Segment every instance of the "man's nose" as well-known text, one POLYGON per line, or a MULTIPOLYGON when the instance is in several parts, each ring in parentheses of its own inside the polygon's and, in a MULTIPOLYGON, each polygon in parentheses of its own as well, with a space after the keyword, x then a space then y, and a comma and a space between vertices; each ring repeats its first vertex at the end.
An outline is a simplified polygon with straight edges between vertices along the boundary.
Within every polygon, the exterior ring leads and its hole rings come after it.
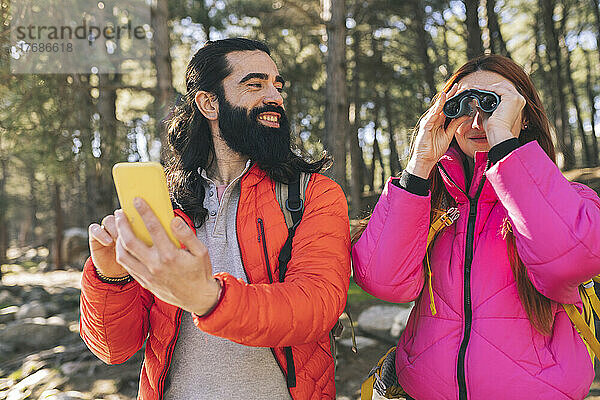
POLYGON ((273 85, 269 85, 268 87, 268 91, 265 95, 263 102, 266 104, 276 106, 282 106, 283 104, 283 98, 281 94, 277 88, 273 85))

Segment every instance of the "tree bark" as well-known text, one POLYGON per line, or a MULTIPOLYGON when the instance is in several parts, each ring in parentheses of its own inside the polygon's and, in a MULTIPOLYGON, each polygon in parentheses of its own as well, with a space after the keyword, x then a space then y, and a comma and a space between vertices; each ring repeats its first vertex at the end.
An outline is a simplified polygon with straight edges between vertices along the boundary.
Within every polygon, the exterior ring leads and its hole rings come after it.
POLYGON ((428 31, 425 30, 425 13, 423 0, 413 0, 412 5, 415 18, 414 21, 414 25, 417 41, 417 49, 420 60, 423 65, 424 77, 428 87, 428 91, 427 96, 431 99, 436 93, 436 88, 434 76, 434 66, 429 57, 428 50, 430 48, 431 36, 428 31))
POLYGON ((122 160, 118 145, 119 140, 118 135, 118 131, 119 123, 116 117, 116 102, 117 98, 116 89, 112 89, 120 79, 120 74, 99 74, 99 86, 98 109, 100 116, 101 155, 96 160, 96 181, 98 186, 96 188, 99 194, 96 205, 96 212, 102 216, 113 212, 114 208, 116 195, 114 186, 112 180, 112 166, 117 162, 122 160), (111 87, 107 90, 104 85, 111 87))
POLYGON ((167 134, 164 120, 168 115, 171 106, 173 94, 172 87, 172 74, 170 50, 170 40, 169 36, 170 30, 168 24, 169 13, 167 0, 158 0, 155 7, 151 7, 151 18, 152 28, 154 32, 153 41, 154 46, 153 61, 156 71, 157 84, 154 93, 154 109, 155 127, 156 137, 162 142, 161 153, 161 161, 166 157, 167 145, 167 134))
POLYGON ((591 1, 592 9, 596 24, 596 44, 597 42, 596 48, 598 56, 600 62, 600 0, 589 0, 591 1))
POLYGON ((540 9, 542 10, 543 23, 546 45, 546 49, 548 56, 548 63, 550 66, 552 79, 548 83, 550 84, 553 96, 556 102, 557 109, 556 118, 556 129, 559 148, 564 158, 564 169, 572 169, 575 165, 575 160, 573 144, 570 139, 571 135, 565 98, 562 86, 562 63, 558 40, 558 33, 556 30, 553 17, 554 16, 555 4, 554 0, 539 0, 540 9))
POLYGON ((486 0, 486 4, 487 24, 489 32, 490 38, 490 46, 492 53, 499 54, 509 57, 511 57, 509 52, 506 47, 506 44, 502 36, 500 28, 498 21, 498 17, 495 8, 496 4, 496 0, 486 0))
MULTIPOLYGON (((8 176, 7 167, 8 169, 8 160, 2 156, 0 159, 0 266, 7 262, 8 238, 8 226, 7 215, 8 203, 6 193, 6 183, 8 176)), ((2 271, 0 267, 0 282, 2 278, 2 271)))
POLYGON ((60 269, 63 263, 62 252, 62 248, 64 225, 64 220, 62 208, 61 193, 61 188, 59 183, 55 181, 53 185, 53 195, 54 217, 55 232, 54 243, 54 252, 53 256, 54 266, 55 269, 60 269))
MULTIPOLYGON (((577 120, 578 130, 583 149, 584 159, 584 166, 588 167, 593 165, 592 154, 592 150, 587 139, 583 123, 582 114, 575 85, 572 74, 571 63, 571 54, 564 40, 564 35, 561 41, 564 45, 565 54, 566 58, 565 62, 566 74, 571 99, 577 115, 577 120)), ((566 19, 566 16, 562 17, 566 19)))
POLYGON ((386 118, 388 125, 389 137, 390 159, 391 176, 399 176, 402 169, 400 162, 399 156, 396 145, 395 123, 394 123, 391 100, 389 89, 388 87, 384 93, 384 106, 386 118))
POLYGON ((587 51, 585 52, 586 62, 586 88, 587 100, 589 104, 590 110, 590 119, 592 127, 592 166, 598 166, 600 163, 599 156, 600 158, 598 140, 596 135, 597 131, 596 126, 597 122, 596 117, 595 101, 595 97, 592 74, 589 52, 587 51))
POLYGON ((358 140, 358 131, 360 124, 360 110, 361 106, 360 91, 360 66, 359 61, 361 56, 360 45, 360 32, 356 29, 353 33, 353 55, 354 67, 352 70, 352 102, 354 112, 350 134, 351 176, 351 215, 356 217, 360 215, 362 208, 362 198, 365 176, 364 171, 366 168, 363 156, 363 153, 358 140))
POLYGON ((345 140, 348 129, 348 110, 346 90, 346 71, 345 67, 346 35, 346 16, 344 0, 331 0, 331 20, 327 22, 327 45, 326 68, 327 75, 325 117, 325 144, 327 150, 334 156, 334 164, 331 172, 332 178, 346 190, 347 186, 346 178, 345 151, 345 140))
POLYGON ((465 6, 466 12, 467 43, 466 55, 469 60, 483 54, 483 44, 481 36, 481 30, 479 24, 478 8, 479 4, 479 0, 462 0, 465 6))

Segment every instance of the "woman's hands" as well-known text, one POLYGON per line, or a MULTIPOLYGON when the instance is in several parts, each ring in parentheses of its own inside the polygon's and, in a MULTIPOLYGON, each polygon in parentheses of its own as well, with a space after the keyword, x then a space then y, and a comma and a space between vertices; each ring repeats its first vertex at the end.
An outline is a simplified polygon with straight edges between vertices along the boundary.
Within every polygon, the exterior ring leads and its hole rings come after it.
MULTIPOLYGON (((469 85, 470 88, 494 92, 502 98, 497 109, 487 118, 483 118, 483 125, 488 141, 490 148, 501 142, 514 137, 518 137, 522 127, 522 111, 526 104, 526 100, 508 80, 503 79, 498 82, 487 85, 469 85)), ((466 87, 460 90, 467 89, 466 87)))
POLYGON ((453 85, 451 89, 447 93, 442 91, 437 97, 436 101, 429 109, 420 121, 412 155, 406 168, 407 172, 420 177, 424 179, 428 179, 430 173, 437 162, 447 150, 453 138, 455 127, 468 117, 467 115, 451 121, 447 129, 444 129, 444 123, 446 118, 443 112, 443 107, 447 99, 456 94, 458 89, 457 85, 453 85))

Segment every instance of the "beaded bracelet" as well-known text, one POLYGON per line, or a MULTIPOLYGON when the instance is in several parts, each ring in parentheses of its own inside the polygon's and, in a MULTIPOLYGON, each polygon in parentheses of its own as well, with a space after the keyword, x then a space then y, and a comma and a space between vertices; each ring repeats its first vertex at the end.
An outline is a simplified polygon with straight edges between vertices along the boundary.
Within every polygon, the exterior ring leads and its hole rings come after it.
POLYGON ((102 282, 112 284, 124 284, 130 282, 132 279, 131 275, 128 274, 128 275, 120 277, 109 277, 103 274, 99 271, 97 267, 95 267, 95 270, 98 277, 102 282))

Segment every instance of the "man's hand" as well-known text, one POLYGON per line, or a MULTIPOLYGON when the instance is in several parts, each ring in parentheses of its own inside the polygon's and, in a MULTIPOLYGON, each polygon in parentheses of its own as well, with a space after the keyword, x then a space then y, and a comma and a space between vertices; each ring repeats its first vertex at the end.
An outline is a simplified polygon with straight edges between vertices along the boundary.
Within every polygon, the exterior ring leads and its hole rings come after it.
POLYGON ((212 269, 207 248, 197 238, 181 218, 175 217, 171 222, 171 228, 175 236, 187 249, 178 249, 171 241, 155 214, 144 200, 137 198, 134 203, 152 238, 153 246, 149 247, 134 234, 124 212, 120 209, 115 212, 116 225, 118 233, 115 250, 117 262, 124 267, 139 284, 164 301, 199 315, 203 315, 213 308, 218 300, 220 285, 212 276, 212 269))

